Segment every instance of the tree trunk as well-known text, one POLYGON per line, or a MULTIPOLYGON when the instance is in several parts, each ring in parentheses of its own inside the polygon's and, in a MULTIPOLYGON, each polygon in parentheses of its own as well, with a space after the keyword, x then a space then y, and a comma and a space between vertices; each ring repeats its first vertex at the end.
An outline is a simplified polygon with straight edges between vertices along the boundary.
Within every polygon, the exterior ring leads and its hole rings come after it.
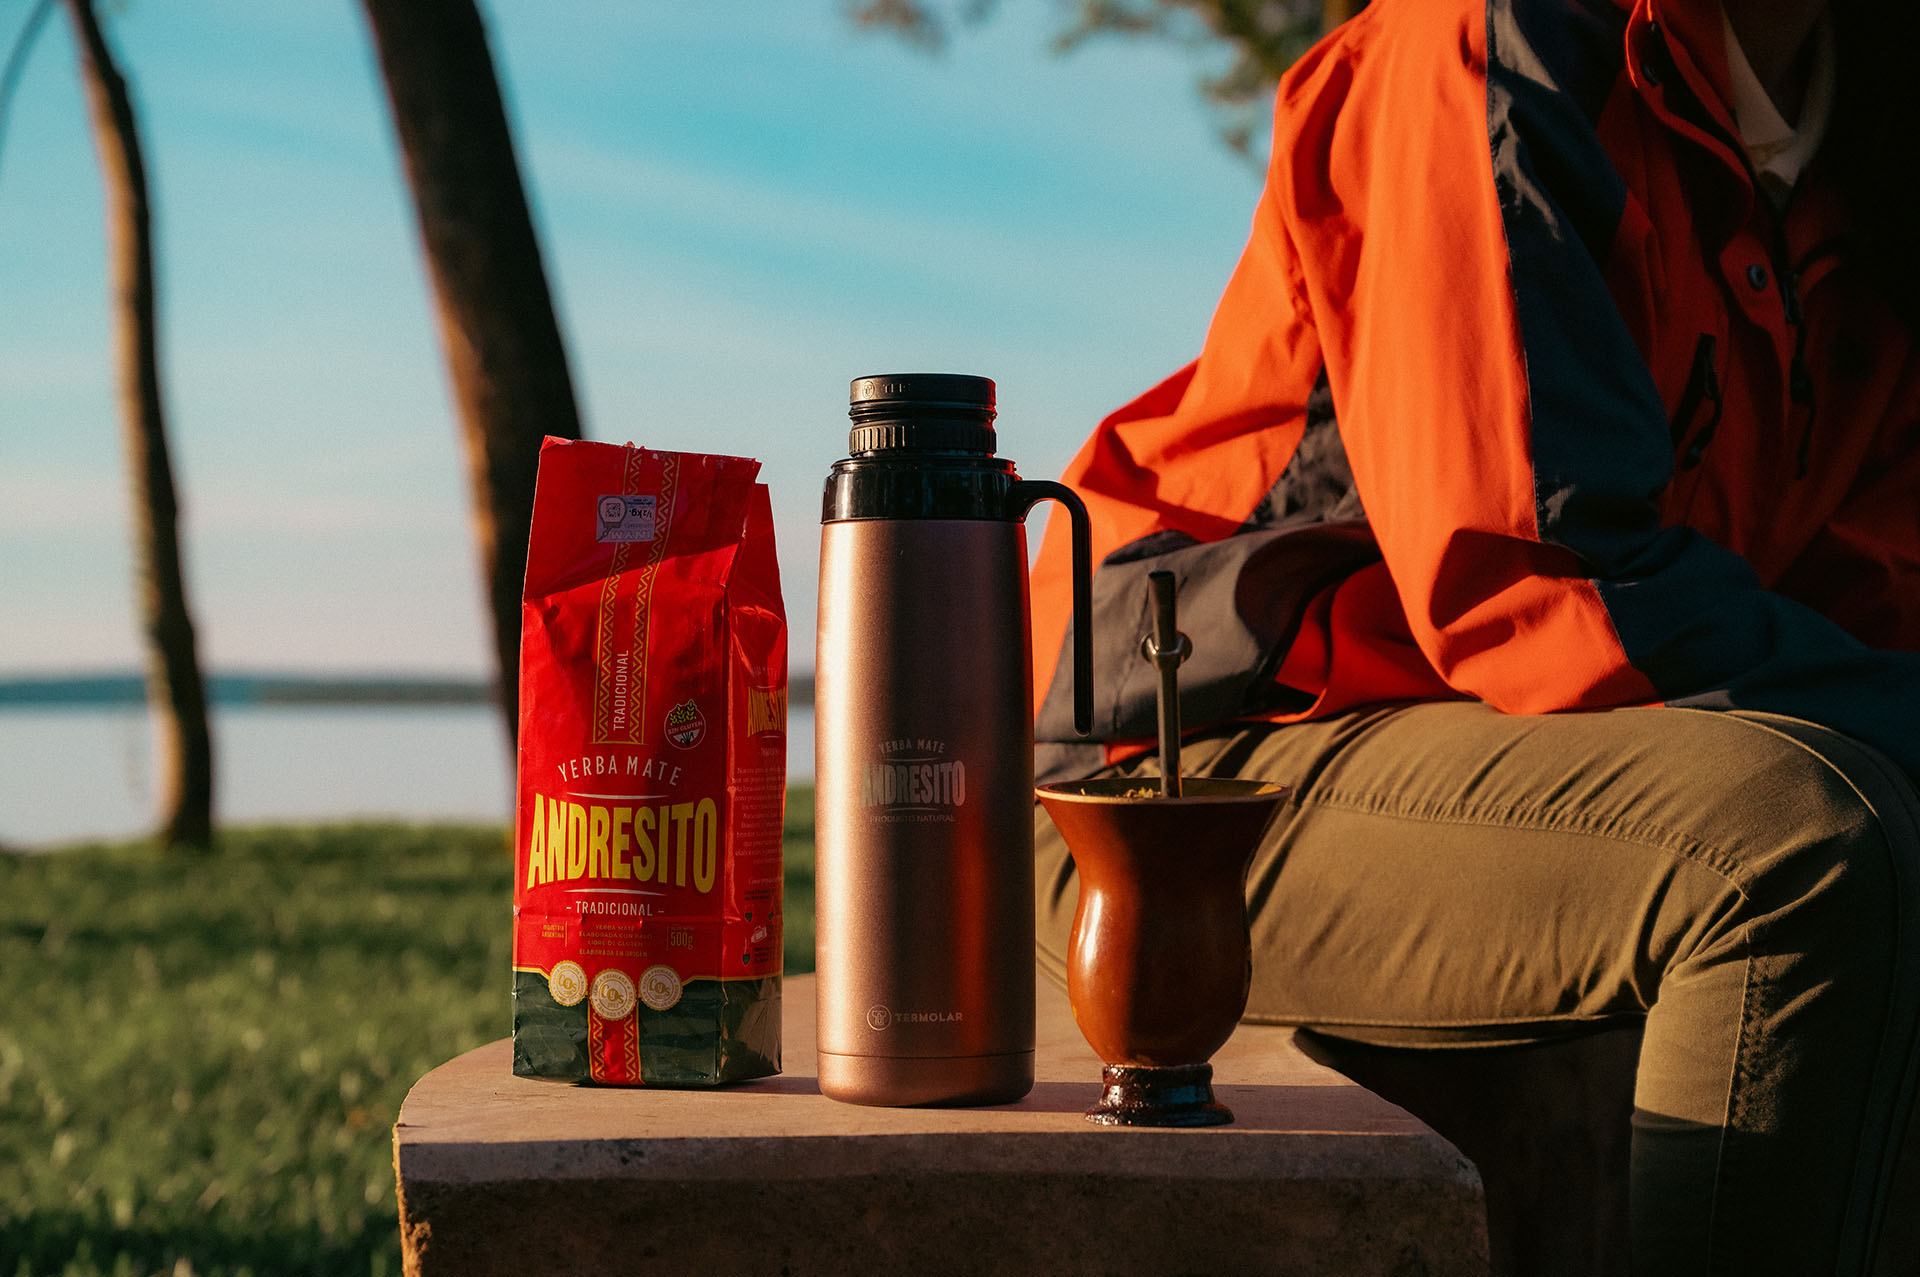
POLYGON ((544 435, 579 438, 580 428, 568 368, 482 22, 473 0, 361 0, 373 36, 416 209, 421 238, 437 302, 439 328, 464 437, 478 543, 492 611, 502 709, 510 741, 516 736, 521 594, 539 448, 544 435))
POLYGON ((124 439, 130 473, 142 620, 148 644, 148 694, 161 726, 162 841, 170 847, 207 847, 212 835, 212 762, 205 693, 185 590, 177 528, 178 514, 160 391, 153 255, 147 180, 134 110, 90 0, 65 0, 81 49, 81 68, 103 177, 114 302, 115 353, 124 439))

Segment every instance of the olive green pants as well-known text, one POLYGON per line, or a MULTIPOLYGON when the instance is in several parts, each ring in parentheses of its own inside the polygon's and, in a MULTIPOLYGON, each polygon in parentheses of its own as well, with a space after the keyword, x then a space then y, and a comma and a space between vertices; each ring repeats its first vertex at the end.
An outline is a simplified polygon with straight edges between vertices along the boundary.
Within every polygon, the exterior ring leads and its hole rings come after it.
MULTIPOLYGON (((1302 1025, 1361 1041, 1438 1047, 1524 1041, 1639 1019, 1645 1023, 1635 1096, 1630 1216, 1637 1273, 1855 1273, 1867 1265, 1914 1086, 1920 1011, 1920 804, 1912 784, 1879 754, 1825 729, 1781 717, 1662 708, 1516 718, 1465 702, 1383 707, 1303 725, 1241 727, 1189 742, 1183 771, 1280 780, 1294 789, 1253 860, 1247 891, 1254 960, 1247 1020, 1302 1025)), ((1039 946, 1042 969, 1061 979, 1078 891, 1071 860, 1043 812, 1037 817, 1039 946)), ((1151 755, 1114 772, 1158 774, 1151 755)))

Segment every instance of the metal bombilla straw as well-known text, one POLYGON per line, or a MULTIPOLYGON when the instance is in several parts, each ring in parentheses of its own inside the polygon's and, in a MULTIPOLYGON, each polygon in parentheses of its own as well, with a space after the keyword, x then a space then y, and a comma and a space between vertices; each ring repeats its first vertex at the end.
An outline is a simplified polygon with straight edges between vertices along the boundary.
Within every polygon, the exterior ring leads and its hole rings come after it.
POLYGON ((1160 794, 1167 798, 1179 798, 1182 793, 1180 770, 1180 712, 1178 698, 1178 668, 1192 652, 1192 646, 1187 636, 1178 631, 1176 621, 1175 576, 1170 570, 1156 570, 1149 574, 1148 581, 1154 612, 1154 631, 1142 639, 1141 654, 1158 668, 1157 698, 1159 745, 1163 771, 1160 794))

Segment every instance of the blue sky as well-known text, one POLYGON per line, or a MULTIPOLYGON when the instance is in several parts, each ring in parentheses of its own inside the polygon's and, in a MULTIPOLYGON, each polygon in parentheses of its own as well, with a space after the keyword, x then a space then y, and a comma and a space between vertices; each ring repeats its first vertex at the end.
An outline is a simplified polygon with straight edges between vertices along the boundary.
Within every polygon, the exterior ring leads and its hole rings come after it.
MULTIPOLYGON (((590 438, 760 457, 773 494, 796 669, 811 667, 820 481, 846 445, 845 384, 863 373, 922 370, 979 372, 1000 382, 1000 448, 1029 477, 1054 477, 1096 419, 1191 357, 1244 239, 1259 183, 1214 137, 1185 49, 1108 41, 1060 59, 1045 51, 1052 4, 1011 2, 936 58, 848 26, 838 0, 581 0, 561 5, 495 2, 484 6, 590 438)), ((462 464, 411 217, 365 30, 352 0, 128 0, 110 8, 111 33, 142 108, 160 232, 164 372, 194 607, 206 662, 213 667, 483 673, 487 666, 462 464)), ((137 665, 124 468, 114 405, 98 175, 64 15, 43 31, 0 143, 0 673, 137 665)), ((11 41, 31 0, 0 0, 0 39, 11 41)))

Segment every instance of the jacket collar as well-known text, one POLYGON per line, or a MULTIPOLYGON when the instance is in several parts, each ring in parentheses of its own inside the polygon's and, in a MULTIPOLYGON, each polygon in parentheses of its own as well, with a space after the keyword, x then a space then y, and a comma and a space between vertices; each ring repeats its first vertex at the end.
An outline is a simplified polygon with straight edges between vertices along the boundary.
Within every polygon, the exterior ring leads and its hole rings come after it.
MULTIPOLYGON (((1721 0, 1614 0, 1628 15, 1625 37, 1627 73, 1637 93, 1669 128, 1712 156, 1711 168, 1720 171, 1726 196, 1716 239, 1723 245, 1752 218, 1758 194, 1730 104, 1733 98, 1721 0)), ((1802 178, 1784 227, 1786 253, 1794 263, 1844 231, 1845 219, 1837 194, 1820 179, 1821 162, 1818 156, 1802 178)))
POLYGON ((1730 81, 1719 0, 1622 0, 1621 7, 1629 10, 1625 34, 1625 64, 1632 87, 1657 118, 1681 138, 1706 153, 1714 186, 1723 192, 1718 209, 1703 226, 1717 243, 1724 244, 1752 217, 1756 195, 1748 162, 1732 114, 1730 81))
POLYGON ((1733 125, 1730 106, 1733 97, 1725 44, 1724 11, 1720 0, 1641 0, 1635 7, 1664 37, 1670 57, 1701 100, 1731 132, 1733 125))
POLYGON ((1744 176, 1747 170, 1731 109, 1732 95, 1720 0, 1631 0, 1626 36, 1626 63, 1634 86, 1662 119, 1721 158, 1728 166, 1744 176))

